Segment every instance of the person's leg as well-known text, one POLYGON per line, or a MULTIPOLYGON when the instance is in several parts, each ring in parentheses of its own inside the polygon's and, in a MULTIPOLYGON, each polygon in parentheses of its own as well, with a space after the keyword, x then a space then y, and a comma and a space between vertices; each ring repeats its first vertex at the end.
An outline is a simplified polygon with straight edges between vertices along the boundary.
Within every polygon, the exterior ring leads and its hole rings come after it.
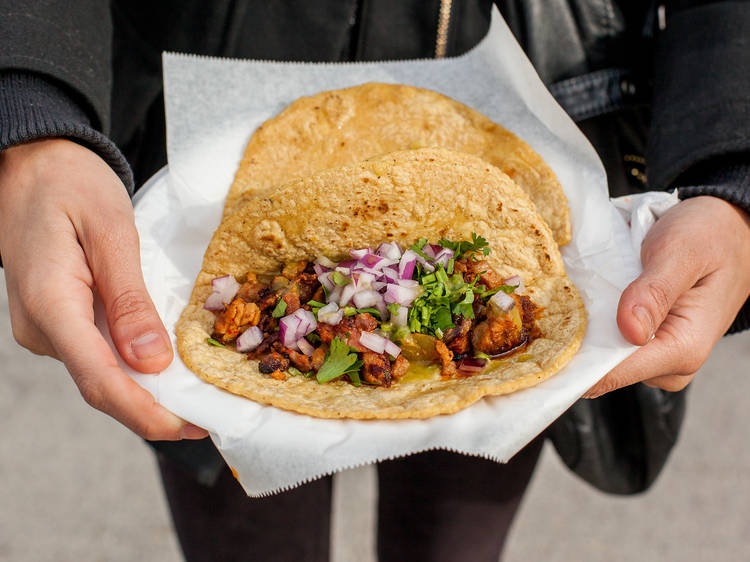
POLYGON ((497 562, 510 525, 540 454, 543 439, 538 437, 505 465, 480 458, 466 456, 445 451, 431 451, 396 460, 383 462, 379 464, 378 551, 380 562, 415 560, 426 562, 468 560, 475 562, 497 562))
POLYGON ((187 562, 230 561, 263 561, 328 562, 332 481, 331 477, 320 479, 283 493, 262 498, 249 498, 226 468, 214 486, 203 486, 163 457, 159 457, 159 465, 163 483, 179 542, 187 562))

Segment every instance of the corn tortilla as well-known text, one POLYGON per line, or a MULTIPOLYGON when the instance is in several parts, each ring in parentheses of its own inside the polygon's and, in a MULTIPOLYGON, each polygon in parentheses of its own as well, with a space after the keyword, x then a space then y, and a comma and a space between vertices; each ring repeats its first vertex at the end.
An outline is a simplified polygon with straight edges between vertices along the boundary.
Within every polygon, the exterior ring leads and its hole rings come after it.
POLYGON ((187 366, 202 379, 238 395, 295 412, 326 418, 386 419, 423 418, 455 412, 488 395, 500 395, 533 386, 560 370, 578 350, 585 330, 586 314, 579 294, 566 275, 558 248, 546 223, 540 218, 528 196, 503 172, 474 156, 440 149, 423 149, 394 153, 354 165, 331 169, 291 182, 265 197, 252 200, 221 224, 211 240, 189 302, 177 325, 178 352, 187 366), (375 246, 386 240, 408 245, 421 236, 433 241, 446 237, 453 240, 469 239, 473 231, 487 238, 492 251, 486 259, 491 268, 504 276, 522 275, 530 298, 544 310, 537 322, 543 336, 533 341, 523 353, 512 355, 490 369, 472 377, 396 383, 390 388, 351 385, 340 380, 325 384, 296 375, 281 382, 259 372, 258 363, 230 349, 208 345, 206 341, 213 329, 214 314, 202 308, 214 277, 231 274, 240 279, 248 272, 265 275, 278 273, 285 263, 325 256, 337 261, 346 257, 349 249, 375 246))
POLYGON ((396 151, 428 147, 440 147, 476 155, 502 170, 529 194, 539 213, 549 225, 558 244, 563 245, 571 240, 571 230, 567 200, 555 175, 538 154, 514 134, 469 107, 434 91, 403 85, 370 83, 345 89, 323 92, 313 96, 300 98, 256 130, 250 139, 226 201, 224 217, 228 217, 249 197, 264 195, 277 186, 322 170, 358 162, 376 156, 396 151))

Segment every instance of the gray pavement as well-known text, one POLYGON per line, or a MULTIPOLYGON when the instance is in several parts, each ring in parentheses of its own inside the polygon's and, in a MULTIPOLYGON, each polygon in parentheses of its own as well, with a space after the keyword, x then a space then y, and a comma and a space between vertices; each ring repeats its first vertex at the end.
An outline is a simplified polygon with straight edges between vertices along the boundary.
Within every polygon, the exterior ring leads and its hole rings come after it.
MULTIPOLYGON (((0 547, 1 561, 181 561, 150 450, 142 441, 110 419, 86 406, 62 365, 50 359, 34 356, 15 345, 10 330, 4 281, 0 275, 0 547)), ((661 477, 651 491, 638 497, 618 498, 600 494, 564 470, 553 451, 546 449, 511 533, 504 560, 508 562, 549 561, 661 561, 744 560, 750 551, 750 451, 747 447, 750 417, 746 403, 750 394, 750 333, 723 339, 693 385, 683 436, 661 477)), ((334 501, 333 561, 374 561, 374 474, 370 467, 337 476, 334 501)))

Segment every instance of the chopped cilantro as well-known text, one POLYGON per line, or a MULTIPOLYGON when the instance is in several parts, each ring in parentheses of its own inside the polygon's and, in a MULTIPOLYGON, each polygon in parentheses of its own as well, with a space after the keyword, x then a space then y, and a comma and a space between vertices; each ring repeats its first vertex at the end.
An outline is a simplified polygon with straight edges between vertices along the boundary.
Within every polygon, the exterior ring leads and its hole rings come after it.
POLYGON ((306 336, 307 339, 310 343, 315 344, 319 343, 322 341, 319 335, 315 332, 312 332, 306 336))
POLYGON ((427 255, 422 250, 427 243, 428 242, 426 238, 421 238, 409 248, 423 258, 428 259, 432 259, 427 255))
POLYGON ((393 302, 395 303, 388 304, 386 307, 388 311, 389 311, 391 315, 397 315, 401 305, 398 303, 393 302))
POLYGON ((219 347, 225 347, 225 345, 216 340, 212 338, 208 337, 206 340, 208 344, 219 347))
POLYGON ((309 378, 316 373, 313 371, 303 372, 296 368, 292 366, 290 366, 287 370, 288 373, 295 376, 305 376, 303 377, 309 378))
POLYGON ((352 316, 358 314, 367 313, 375 315, 380 319, 380 312, 375 308, 365 308, 361 309, 349 306, 348 307, 344 307, 343 311, 345 316, 352 316))
POLYGON ((320 308, 326 305, 325 304, 318 301, 312 300, 308 301, 307 304, 313 308, 320 308))
POLYGON ((332 341, 328 352, 323 363, 317 373, 317 379, 319 383, 329 382, 345 374, 349 375, 350 379, 358 378, 358 366, 356 378, 352 374, 352 370, 358 361, 358 355, 340 338, 336 337, 332 341))
POLYGON ((281 298, 272 312, 272 317, 276 318, 280 318, 284 316, 287 308, 287 303, 281 298))
POLYGON ((442 239, 437 243, 442 247, 450 249, 454 251, 454 259, 459 259, 467 253, 473 253, 480 252, 486 256, 490 253, 489 243, 483 237, 472 232, 472 241, 453 242, 446 239, 442 239))

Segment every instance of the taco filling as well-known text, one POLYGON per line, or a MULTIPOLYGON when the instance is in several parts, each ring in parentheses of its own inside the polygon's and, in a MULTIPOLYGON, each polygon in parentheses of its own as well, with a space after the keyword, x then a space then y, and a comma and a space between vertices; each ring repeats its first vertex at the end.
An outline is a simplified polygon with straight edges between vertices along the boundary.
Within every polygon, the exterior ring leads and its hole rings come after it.
POLYGON ((232 348, 258 363, 259 372, 282 381, 289 375, 315 377, 320 384, 344 379, 356 386, 364 384, 386 387, 419 373, 435 373, 444 378, 468 377, 484 371, 494 359, 517 352, 541 335, 535 322, 540 310, 525 293, 522 277, 501 278, 482 258, 491 252, 485 239, 472 233, 472 240, 458 242, 442 239, 435 245, 422 238, 405 250, 396 242, 383 243, 374 251, 370 248, 349 250, 350 259, 336 263, 326 258, 286 264, 278 275, 266 279, 249 272, 241 284, 231 275, 215 278, 204 308, 214 312, 213 333, 206 343, 232 348))

